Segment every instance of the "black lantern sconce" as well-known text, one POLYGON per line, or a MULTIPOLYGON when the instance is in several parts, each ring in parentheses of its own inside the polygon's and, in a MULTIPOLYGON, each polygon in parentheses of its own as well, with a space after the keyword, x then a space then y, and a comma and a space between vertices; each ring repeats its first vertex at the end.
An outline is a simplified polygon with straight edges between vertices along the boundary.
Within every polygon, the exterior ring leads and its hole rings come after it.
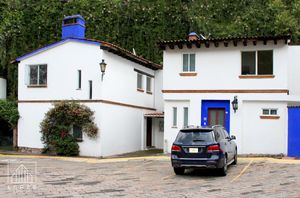
POLYGON ((101 80, 102 82, 103 80, 103 76, 104 76, 107 64, 103 61, 105 60, 103 58, 101 63, 99 63, 101 72, 102 73, 101 80))
POLYGON ((234 98, 232 102, 231 102, 233 110, 234 110, 234 113, 236 113, 236 111, 238 108, 238 101, 237 96, 234 96, 234 98))

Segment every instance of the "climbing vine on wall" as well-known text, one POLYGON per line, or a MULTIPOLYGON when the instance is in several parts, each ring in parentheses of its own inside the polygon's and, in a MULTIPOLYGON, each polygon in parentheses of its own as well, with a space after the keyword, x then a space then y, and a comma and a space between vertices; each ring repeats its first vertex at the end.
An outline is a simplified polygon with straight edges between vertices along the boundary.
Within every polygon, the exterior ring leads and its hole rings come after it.
POLYGON ((90 108, 84 105, 74 102, 63 101, 55 104, 54 103, 54 107, 47 112, 44 119, 41 123, 42 140, 45 145, 44 152, 53 151, 59 155, 73 156, 79 154, 79 147, 76 140, 70 132, 73 126, 81 127, 83 133, 85 133, 88 137, 92 138, 96 138, 98 133, 98 129, 94 121, 94 112, 90 110, 90 108))

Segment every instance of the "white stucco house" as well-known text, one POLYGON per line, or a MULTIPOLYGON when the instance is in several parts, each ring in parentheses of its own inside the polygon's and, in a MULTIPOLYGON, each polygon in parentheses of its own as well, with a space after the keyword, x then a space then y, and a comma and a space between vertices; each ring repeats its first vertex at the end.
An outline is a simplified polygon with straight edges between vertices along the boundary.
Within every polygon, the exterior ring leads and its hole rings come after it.
POLYGON ((251 37, 225 38, 211 39, 200 36, 193 32, 185 40, 160 41, 159 45, 163 52, 163 93, 165 120, 164 133, 165 152, 169 152, 179 129, 188 125, 200 126, 223 125, 229 133, 236 136, 239 154, 288 154, 292 156, 297 152, 300 157, 300 129, 299 124, 300 118, 299 113, 290 113, 292 109, 299 111, 295 105, 300 105, 300 88, 299 84, 300 64, 300 46, 290 44, 289 36, 251 37))
POLYGON ((192 32, 185 40, 160 41, 159 45, 163 52, 163 71, 161 66, 110 43, 85 38, 85 21, 79 14, 63 18, 61 40, 17 58, 18 68, 18 105, 20 116, 18 127, 18 147, 22 150, 40 151, 43 147, 41 140, 40 125, 46 112, 51 108, 53 103, 64 100, 74 100, 90 107, 95 113, 95 121, 100 131, 95 141, 84 136, 79 144, 81 156, 107 156, 159 147, 169 154, 173 142, 179 130, 189 125, 202 126, 223 125, 229 133, 236 136, 239 154, 282 154, 300 157, 300 102, 299 76, 300 72, 300 46, 291 44, 289 36, 237 37, 209 39, 192 32), (104 61, 107 65, 105 73, 101 73, 99 64, 104 61))
POLYGON ((6 79, 0 77, 0 99, 6 99, 6 79))
POLYGON ((100 133, 96 139, 90 139, 83 134, 83 141, 79 142, 80 156, 106 156, 142 150, 150 147, 163 148, 163 140, 162 123, 163 111, 161 87, 162 83, 162 66, 147 60, 108 42, 93 40, 85 38, 85 20, 79 15, 64 17, 62 25, 62 40, 29 53, 17 58, 18 68, 18 107, 20 115, 18 126, 18 147, 22 150, 40 151, 44 146, 41 141, 40 124, 46 112, 51 108, 53 103, 63 100, 73 100, 89 106, 95 113, 95 121, 99 129, 100 133), (105 73, 101 73, 99 65, 102 61, 107 64, 105 73), (147 138, 146 122, 151 123, 147 138))

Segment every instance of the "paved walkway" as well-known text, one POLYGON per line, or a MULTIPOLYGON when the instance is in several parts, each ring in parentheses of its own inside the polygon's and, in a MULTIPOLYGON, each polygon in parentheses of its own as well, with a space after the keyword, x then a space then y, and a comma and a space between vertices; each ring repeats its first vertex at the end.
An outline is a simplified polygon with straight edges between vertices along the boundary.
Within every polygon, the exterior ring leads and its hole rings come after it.
POLYGON ((0 155, 0 197, 99 197, 103 198, 108 197, 158 197, 162 198, 167 197, 216 197, 300 197, 300 160, 262 158, 239 158, 239 164, 236 166, 230 166, 227 177, 219 177, 212 171, 191 171, 183 176, 176 176, 173 172, 168 156, 156 156, 108 159, 36 156, 18 155, 0 155))

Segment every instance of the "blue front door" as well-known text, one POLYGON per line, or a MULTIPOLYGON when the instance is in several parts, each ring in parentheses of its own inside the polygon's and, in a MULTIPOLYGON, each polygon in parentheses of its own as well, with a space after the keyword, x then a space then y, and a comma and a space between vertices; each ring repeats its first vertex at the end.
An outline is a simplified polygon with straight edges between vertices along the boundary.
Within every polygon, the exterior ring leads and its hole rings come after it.
POLYGON ((288 110, 288 156, 293 157, 300 157, 300 127, 299 123, 300 119, 300 107, 289 107, 288 110))
POLYGON ((230 132, 230 100, 202 100, 201 115, 201 126, 205 126, 220 125, 224 126, 225 129, 229 132, 230 132))

